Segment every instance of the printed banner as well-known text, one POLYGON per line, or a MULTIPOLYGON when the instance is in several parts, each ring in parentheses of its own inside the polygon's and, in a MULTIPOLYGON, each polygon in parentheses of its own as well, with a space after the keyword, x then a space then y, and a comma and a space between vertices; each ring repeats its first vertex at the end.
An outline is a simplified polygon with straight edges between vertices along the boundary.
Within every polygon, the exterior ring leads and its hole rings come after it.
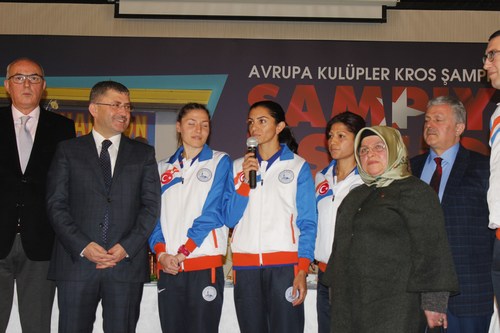
MULTIPOLYGON (((469 148, 488 155, 488 121, 500 96, 488 83, 481 61, 487 43, 364 42, 360 41, 316 41, 164 38, 90 37, 36 36, 5 36, 0 36, 0 42, 9 46, 0 55, 0 64, 6 64, 16 57, 29 56, 39 61, 45 68, 48 86, 57 87, 90 87, 100 79, 115 79, 134 89, 156 89, 197 90, 210 91, 206 102, 213 115, 210 144, 215 149, 228 152, 234 158, 242 156, 245 150, 246 121, 249 104, 262 99, 271 99, 281 104, 287 112, 287 120, 299 143, 299 153, 309 161, 314 173, 328 163, 324 129, 327 122, 332 116, 347 110, 360 114, 372 125, 383 124, 399 128, 412 156, 423 151, 422 132, 423 116, 428 100, 439 95, 452 95, 458 97, 467 107, 468 121, 462 143, 469 148), (29 54, 25 53, 25 45, 31 45, 29 54), (57 53, 49 50, 62 50, 57 53)), ((177 100, 177 107, 187 100, 177 100)))

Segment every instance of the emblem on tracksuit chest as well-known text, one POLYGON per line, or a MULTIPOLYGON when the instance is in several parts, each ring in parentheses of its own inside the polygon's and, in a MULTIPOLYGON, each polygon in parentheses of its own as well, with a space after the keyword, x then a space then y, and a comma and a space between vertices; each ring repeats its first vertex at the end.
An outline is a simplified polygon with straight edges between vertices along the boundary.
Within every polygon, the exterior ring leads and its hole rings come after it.
POLYGON ((212 178, 212 171, 206 168, 201 168, 197 173, 197 179, 202 182, 207 182, 211 180, 212 178))
POLYGON ((171 169, 169 169, 164 172, 161 176, 161 181, 162 185, 164 185, 170 183, 173 179, 176 172, 179 172, 179 168, 178 170, 175 166, 171 169))
POLYGON ((292 182, 294 179, 294 172, 291 170, 284 170, 280 172, 278 178, 280 182, 284 184, 288 184, 292 182))
POLYGON ((320 195, 324 195, 328 192, 329 188, 329 185, 327 180, 323 180, 317 187, 317 194, 320 195))
POLYGON ((238 177, 239 182, 242 183, 245 181, 245 176, 243 171, 239 173, 237 179, 238 177))

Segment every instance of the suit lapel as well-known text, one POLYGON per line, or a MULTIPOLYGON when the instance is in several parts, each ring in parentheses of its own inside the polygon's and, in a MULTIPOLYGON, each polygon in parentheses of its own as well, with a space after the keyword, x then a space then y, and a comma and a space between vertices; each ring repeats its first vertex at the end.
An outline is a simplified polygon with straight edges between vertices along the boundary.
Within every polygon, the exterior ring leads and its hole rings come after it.
POLYGON ((90 168, 95 175, 101 189, 105 192, 105 185, 101 167, 99 161, 99 156, 96 148, 96 144, 92 132, 82 137, 82 142, 83 156, 85 156, 85 162, 89 164, 90 168))
POLYGON ((4 163, 10 164, 9 168, 19 174, 22 174, 21 168, 19 160, 19 155, 17 145, 15 129, 12 114, 11 108, 10 107, 6 108, 2 108, 0 118, 0 125, 2 128, 2 133, 0 134, 2 138, 2 144, 7 149, 4 163))
POLYGON ((40 106, 40 114, 36 131, 32 149, 28 163, 26 167, 25 174, 29 174, 34 167, 36 170, 36 165, 39 163, 43 150, 47 143, 51 134, 51 129, 52 125, 46 115, 46 111, 40 106))
POLYGON ((449 193, 452 193, 458 189, 461 183, 465 172, 467 168, 469 157, 469 152, 460 145, 457 155, 452 168, 443 194, 442 203, 445 203, 449 193))
POLYGON ((120 144, 116 162, 113 174, 113 179, 112 183, 111 188, 113 188, 113 184, 118 178, 122 172, 124 167, 129 159, 129 155, 131 151, 130 148, 130 144, 129 140, 126 136, 122 135, 120 140, 120 144))

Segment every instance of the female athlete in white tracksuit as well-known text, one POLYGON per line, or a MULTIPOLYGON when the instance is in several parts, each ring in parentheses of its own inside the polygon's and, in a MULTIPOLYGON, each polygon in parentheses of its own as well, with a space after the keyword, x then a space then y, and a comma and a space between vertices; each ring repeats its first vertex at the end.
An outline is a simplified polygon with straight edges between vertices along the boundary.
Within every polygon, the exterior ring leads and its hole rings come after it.
POLYGON ((210 129, 209 111, 203 105, 191 103, 184 106, 179 113, 176 126, 182 144, 171 158, 158 163, 162 189, 161 216, 149 240, 150 246, 156 254, 161 269, 158 288, 159 313, 163 332, 218 332, 223 300, 224 285, 223 262, 227 247, 227 229, 224 225, 223 209, 223 196, 230 172, 231 162, 228 156, 224 153, 212 150, 206 144, 210 129))
POLYGON ((345 112, 337 115, 328 122, 326 128, 326 134, 328 141, 328 150, 332 159, 331 163, 324 169, 316 174, 315 186, 318 215, 318 228, 315 251, 315 258, 318 263, 317 306, 318 326, 318 333, 330 333, 331 310, 328 287, 322 284, 321 280, 332 251, 337 210, 344 198, 349 194, 350 190, 364 183, 357 171, 354 153, 354 139, 358 131, 365 127, 365 122, 362 117, 350 112, 345 112))
POLYGON ((304 309, 303 304, 307 291, 306 277, 309 265, 313 258, 317 224, 313 179, 307 162, 292 151, 298 147, 286 124, 284 111, 279 104, 269 101, 263 101, 252 104, 248 117, 248 133, 257 139, 259 143, 255 159, 251 153, 233 163, 234 185, 227 207, 227 226, 234 227, 231 243, 235 288, 234 292, 236 311, 241 332, 271 333, 288 332, 304 332, 304 309), (257 184, 255 189, 250 189, 248 182, 250 169, 257 172, 257 184))

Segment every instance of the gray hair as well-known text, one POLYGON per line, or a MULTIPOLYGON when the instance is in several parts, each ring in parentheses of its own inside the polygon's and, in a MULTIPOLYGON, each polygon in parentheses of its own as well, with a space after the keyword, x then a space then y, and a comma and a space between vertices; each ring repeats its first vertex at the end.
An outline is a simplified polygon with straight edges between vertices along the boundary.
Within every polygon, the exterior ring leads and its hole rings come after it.
POLYGON ((462 102, 456 98, 451 96, 440 96, 430 100, 427 104, 427 109, 433 106, 440 105, 448 105, 452 108, 456 122, 466 124, 467 115, 466 110, 462 102))
POLYGON ((6 69, 6 79, 8 79, 11 66, 12 66, 19 62, 24 61, 30 62, 34 64, 40 68, 41 72, 41 76, 43 77, 45 76, 43 67, 36 61, 27 57, 22 57, 17 59, 16 59, 9 64, 8 65, 6 69))

